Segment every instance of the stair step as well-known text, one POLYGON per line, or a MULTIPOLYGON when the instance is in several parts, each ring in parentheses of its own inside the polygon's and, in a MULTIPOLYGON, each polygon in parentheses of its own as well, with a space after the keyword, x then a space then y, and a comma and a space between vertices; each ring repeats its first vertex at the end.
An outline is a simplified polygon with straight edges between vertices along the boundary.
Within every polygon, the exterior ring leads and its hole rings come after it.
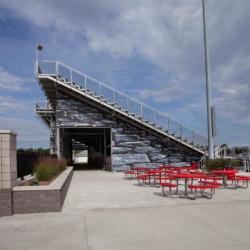
POLYGON ((82 91, 86 93, 89 92, 89 89, 87 88, 88 89, 82 88, 82 91))
POLYGON ((64 82, 68 80, 65 78, 60 78, 62 77, 59 78, 61 82, 62 80, 64 82))
POLYGON ((102 95, 98 96, 96 96, 96 98, 101 99, 103 99, 104 96, 102 95))
POLYGON ((114 102, 110 102, 112 103, 108 103, 112 106, 114 106, 118 104, 119 103, 114 102))

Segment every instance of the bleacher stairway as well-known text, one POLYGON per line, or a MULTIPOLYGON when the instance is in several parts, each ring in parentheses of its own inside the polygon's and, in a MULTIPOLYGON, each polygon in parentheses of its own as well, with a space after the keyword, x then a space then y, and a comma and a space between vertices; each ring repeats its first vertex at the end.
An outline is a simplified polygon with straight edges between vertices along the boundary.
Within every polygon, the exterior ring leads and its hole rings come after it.
POLYGON ((166 115, 153 109, 147 105, 113 88, 66 65, 56 61, 41 61, 36 63, 36 76, 48 99, 46 105, 38 103, 36 105, 36 111, 45 122, 49 125, 56 108, 56 90, 58 87, 62 88, 72 96, 76 96, 99 108, 116 115, 139 128, 162 138, 166 138, 175 142, 188 149, 197 153, 201 156, 206 154, 207 146, 207 138, 193 129, 191 129, 171 119, 166 115))

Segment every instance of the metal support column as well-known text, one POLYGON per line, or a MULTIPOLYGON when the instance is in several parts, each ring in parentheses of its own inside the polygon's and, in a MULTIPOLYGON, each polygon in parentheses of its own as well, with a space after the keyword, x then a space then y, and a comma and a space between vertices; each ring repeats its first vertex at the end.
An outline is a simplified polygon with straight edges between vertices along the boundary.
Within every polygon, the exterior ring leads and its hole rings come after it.
POLYGON ((104 151, 104 162, 103 160, 104 164, 104 170, 106 170, 106 162, 107 152, 106 145, 107 147, 106 142, 106 128, 104 128, 104 139, 103 143, 104 151))
POLYGON ((56 129, 56 145, 57 155, 58 159, 61 158, 60 142, 60 129, 58 126, 56 129))

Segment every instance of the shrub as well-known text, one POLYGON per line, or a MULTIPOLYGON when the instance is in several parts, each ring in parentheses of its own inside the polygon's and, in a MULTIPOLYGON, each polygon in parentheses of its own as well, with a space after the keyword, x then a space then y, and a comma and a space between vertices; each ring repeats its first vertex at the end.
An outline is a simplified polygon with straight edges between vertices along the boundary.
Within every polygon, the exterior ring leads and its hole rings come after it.
POLYGON ((210 172, 214 170, 228 168, 235 168, 239 166, 240 165, 240 161, 233 159, 223 159, 223 158, 221 159, 207 160, 205 166, 206 164, 206 169, 210 172))
POLYGON ((61 172, 66 168, 67 163, 65 159, 58 159, 60 160, 51 157, 47 157, 45 158, 41 158, 36 165, 35 168, 34 172, 39 182, 40 181, 48 181, 52 178, 57 175, 61 172))

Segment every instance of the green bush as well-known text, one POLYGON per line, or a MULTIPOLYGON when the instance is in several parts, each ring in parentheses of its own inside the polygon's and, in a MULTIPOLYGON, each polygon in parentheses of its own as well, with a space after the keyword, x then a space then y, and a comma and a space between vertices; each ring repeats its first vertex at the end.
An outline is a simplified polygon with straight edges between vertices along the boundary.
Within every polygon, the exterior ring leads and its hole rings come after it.
POLYGON ((65 159, 57 159, 49 157, 47 157, 39 160, 35 167, 35 168, 34 172, 39 182, 40 181, 48 181, 52 178, 57 175, 64 170, 65 170, 67 163, 65 159))
POLYGON ((233 159, 223 159, 223 158, 221 159, 207 160, 205 166, 206 164, 206 169, 210 172, 214 170, 228 168, 235 168, 239 166, 240 165, 240 161, 233 159))

